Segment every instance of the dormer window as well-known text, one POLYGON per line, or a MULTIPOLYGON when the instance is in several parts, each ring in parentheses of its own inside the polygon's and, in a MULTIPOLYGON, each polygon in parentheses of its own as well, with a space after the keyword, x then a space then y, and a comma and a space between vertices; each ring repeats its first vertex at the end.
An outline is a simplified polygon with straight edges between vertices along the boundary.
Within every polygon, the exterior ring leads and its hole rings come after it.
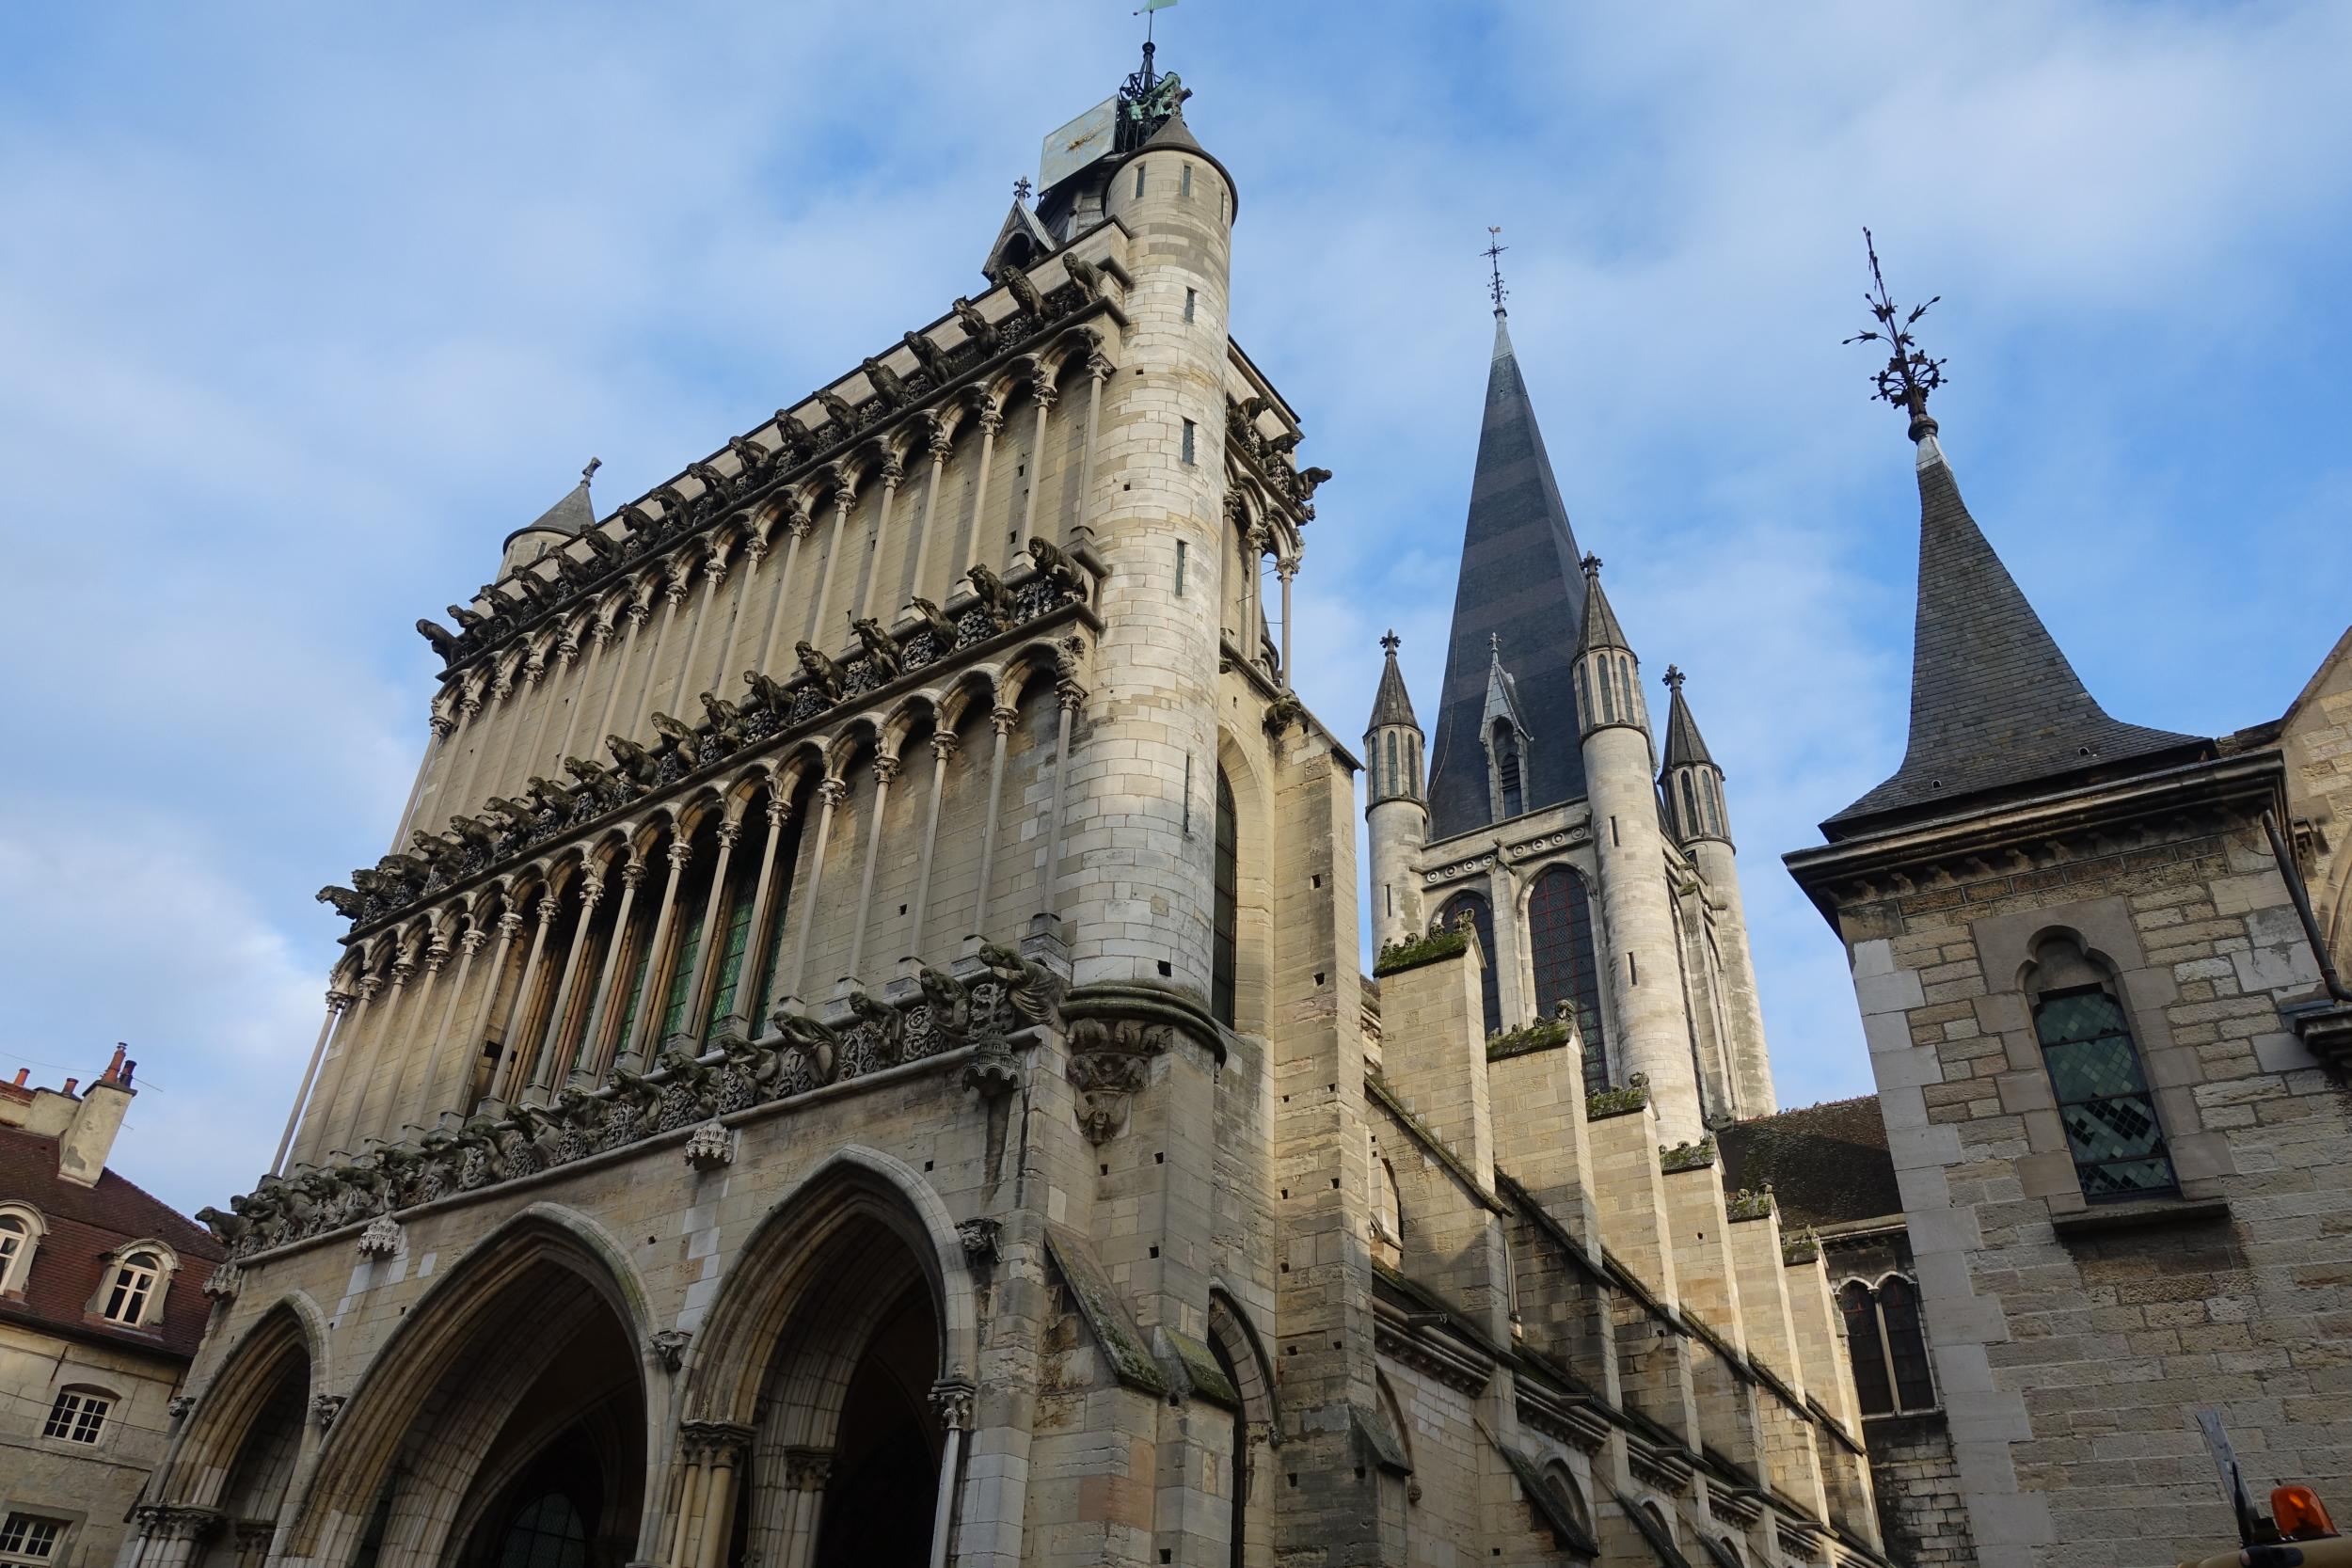
POLYGON ((160 1278, 160 1261, 152 1254, 141 1252, 130 1255, 118 1264, 103 1314, 111 1321, 135 1326, 145 1323, 151 1298, 160 1278))
POLYGON ((41 1231, 38 1217, 25 1209, 0 1210, 0 1294, 22 1294, 26 1287, 26 1280, 41 1231))

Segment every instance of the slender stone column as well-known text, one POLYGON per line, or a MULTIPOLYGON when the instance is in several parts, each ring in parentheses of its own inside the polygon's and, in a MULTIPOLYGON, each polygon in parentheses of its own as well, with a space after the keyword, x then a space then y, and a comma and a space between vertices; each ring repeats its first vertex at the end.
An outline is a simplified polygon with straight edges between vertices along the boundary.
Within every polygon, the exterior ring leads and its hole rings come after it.
POLYGON ((702 607, 695 619, 684 659, 679 670, 672 701, 673 708, 683 710, 691 694, 686 689, 691 685, 705 631, 711 621, 718 591, 728 572, 724 547, 713 543, 703 562, 706 590, 702 607))
POLYGON ((1032 470, 1011 554, 1016 561, 1025 551, 1033 534, 1038 498, 1042 486, 1045 464, 1045 441, 1049 414, 1057 397, 1057 388, 1041 377, 1033 387, 1035 417, 1031 459, 1032 470))
POLYGON ((951 732, 942 731, 933 734, 930 744, 935 761, 924 838, 906 938, 906 950, 901 964, 910 974, 920 967, 925 926, 946 776, 961 744, 951 732))
POLYGON ((992 710, 991 722, 994 737, 990 765, 990 776, 972 933, 985 938, 997 838, 1003 780, 1007 757, 1007 738, 1018 718, 1016 709, 999 705, 992 710))
POLYGON ((789 981, 782 990, 782 995, 800 995, 810 939, 818 911, 826 850, 834 811, 848 794, 848 782, 838 777, 827 777, 818 786, 822 806, 811 861, 808 895, 798 901, 802 910, 789 981))
POLYGON ((318 1164, 331 1149, 329 1139, 335 1130, 337 1110, 355 1060, 365 1053, 367 1026, 375 1009, 373 1005, 387 983, 383 974, 363 974, 357 982, 358 1004, 337 1027, 332 1044, 337 1048, 326 1059, 325 1074, 298 1134, 294 1162, 297 1164, 318 1164))
POLYGON ((944 468, 952 450, 952 433, 943 419, 934 422, 929 447, 931 463, 919 528, 914 545, 914 564, 909 578, 911 597, 927 595, 927 562, 934 537, 936 514, 944 468))
MULTIPOLYGON (((464 801, 471 799, 472 781, 479 771, 485 742, 481 719, 485 706, 481 689, 472 689, 459 698, 459 731, 472 745, 450 800, 464 801)), ((445 822, 454 813, 448 800, 437 800, 433 820, 445 822)))
POLYGON ((793 1495, 784 1533, 783 1560, 777 1568, 809 1568, 814 1560, 822 1516, 822 1500, 829 1482, 833 1456, 828 1450, 796 1448, 786 1450, 787 1480, 793 1495))
POLYGON ((687 1568, 687 1554, 692 1536, 693 1526, 699 1521, 704 1477, 703 1456, 696 1448, 690 1448, 669 1548, 663 1557, 668 1568, 687 1568))
POLYGON ((1247 535, 1236 586, 1238 591, 1236 640, 1244 660, 1255 665, 1259 657, 1261 638, 1261 577, 1263 560, 1271 546, 1271 535, 1263 524, 1253 527, 1247 535))
POLYGON ((755 533, 746 538, 747 567, 739 577, 727 635, 713 671, 709 689, 722 698, 728 700, 730 673, 738 671, 737 651, 754 587, 771 547, 769 540, 762 534, 755 533))
POLYGON ((283 1175, 295 1132, 308 1097, 337 1025, 353 999, 350 993, 331 986, 326 992, 326 1014, 278 1147, 270 1168, 273 1174, 283 1175))
MULTIPOLYGON (((967 1433, 971 1426, 975 1390, 973 1383, 962 1379, 944 1379, 932 1386, 930 1396, 939 1415, 945 1439, 934 1512, 934 1526, 929 1560, 930 1568, 946 1568, 948 1549, 952 1534, 962 1452, 967 1433)), ((1237 1443, 1247 1439, 1238 1422, 1234 1433, 1237 1443)))
POLYGON ((1087 690, 1066 675, 1057 684, 1057 738, 1050 793, 1046 856, 1041 875, 1037 913, 1050 921, 1057 915, 1059 865, 1067 788, 1070 771, 1070 751, 1073 714, 1084 705, 1087 690))
POLYGON ((720 1568, 725 1560, 734 1516, 734 1481, 741 1456, 742 1439, 731 1435, 710 1438, 707 1459, 701 1534, 696 1560, 697 1568, 720 1568))
POLYGON ((519 689, 511 685, 501 708, 501 739, 497 762, 478 783, 478 793, 458 804, 467 813, 477 812, 480 801, 490 795, 506 793, 506 782, 530 716, 528 710, 532 695, 539 692, 548 673, 544 657, 535 654, 527 658, 522 670, 523 681, 519 689))
POLYGON ((587 945, 594 914, 603 892, 603 880, 596 875, 584 875, 580 891, 579 911, 560 976, 553 1005, 539 1047, 532 1084, 544 1101, 570 1068, 564 1049, 567 1017, 580 959, 587 945))
POLYGON ((429 741, 388 852, 399 852, 405 842, 428 777, 436 761, 442 755, 447 740, 455 728, 455 721, 445 714, 435 712, 429 719, 429 741))
POLYGON ((1502 1026, 1506 1032, 1535 1022, 1534 1005, 1527 994, 1524 978, 1528 966, 1523 957, 1523 927, 1519 912, 1518 881, 1497 847, 1487 876, 1486 895, 1491 911, 1496 951, 1484 957, 1496 971, 1502 1026))
POLYGON ((371 1101, 377 1098, 379 1069, 389 1066, 394 1080, 393 1092, 397 1093, 398 1063, 384 1061, 389 1052, 396 1051, 402 1023, 402 1004, 420 960, 405 952, 394 959, 389 971, 389 985, 375 1030, 367 1042, 366 1060, 357 1064, 360 1071, 348 1117, 342 1122, 334 1147, 358 1154, 371 1101))
POLYGON ((761 1032, 756 1011, 758 1005, 758 960, 768 952, 767 927, 775 863, 784 825, 790 817, 791 801, 781 792, 777 781, 771 780, 771 794, 767 804, 768 831, 757 873, 746 942, 743 977, 739 983, 733 1007, 723 1026, 753 1037, 761 1032))
POLYGON ((560 698, 564 673, 580 664, 580 646, 567 627, 560 636, 551 651, 558 662, 534 685, 545 692, 536 726, 519 776, 506 775, 495 792, 502 795, 518 794, 520 781, 529 777, 532 771, 545 766, 545 745, 560 698))
POLYGON ((1004 417, 1001 404, 992 397, 982 404, 977 418, 982 436, 963 571, 967 576, 971 567, 980 564, 982 560, 982 522, 986 505, 994 438, 1003 424, 1004 417))
POLYGON ((603 957, 588 1022, 582 1033, 575 1074, 584 1073, 591 1084, 601 1078, 604 1067, 601 1037, 615 984, 625 966, 628 929, 634 899, 647 869, 642 860, 632 858, 622 869, 623 891, 603 957))
POLYGON ((521 1089, 528 1064, 519 1033, 525 1023, 548 934, 561 913, 561 906, 553 893, 544 892, 534 907, 537 921, 519 983, 502 1032, 501 1059, 493 1079, 493 1094, 501 1100, 512 1101, 521 1089))
POLYGON ((624 1057, 633 1068, 650 1058, 651 1052, 645 1048, 660 1013, 659 999, 667 977, 662 969, 668 960, 666 950, 675 917, 677 890, 685 869, 691 858, 691 840, 675 828, 667 854, 670 869, 649 943, 647 961, 640 998, 642 1006, 640 1016, 633 1021, 632 1038, 619 1044, 624 1057))
POLYGON ((592 753, 598 744, 596 736, 612 734, 616 707, 622 688, 626 681, 639 631, 651 615, 649 585, 641 585, 639 596, 624 611, 628 621, 628 629, 624 639, 624 645, 611 683, 596 728, 586 739, 585 745, 592 753))
POLYGON ((897 755, 878 755, 873 766, 876 785, 874 800, 869 816, 860 893, 850 937, 850 946, 845 974, 854 984, 862 980, 860 969, 879 850, 885 822, 885 812, 890 789, 901 765, 897 755))
POLYGON ((1293 686, 1291 657, 1292 637, 1292 583, 1298 566, 1298 559, 1295 557, 1278 558, 1277 572, 1279 582, 1281 622, 1280 636, 1280 675, 1283 688, 1288 690, 1293 686))
MULTIPOLYGON (((403 1039, 392 1096, 383 1118, 388 1142, 396 1140, 401 1131, 415 1120, 417 1103, 429 1079, 438 1033, 420 1049, 417 1041, 403 1039)), ((457 911, 451 909, 426 946, 422 960, 427 974, 414 1004, 415 1019, 407 1021, 412 1029, 435 1015, 432 1001, 442 988, 438 978, 452 951, 447 927, 457 919, 457 911)), ((444 1000, 440 1012, 446 1015, 450 1001, 444 1000)))
POLYGON ((834 515, 832 541, 823 566, 806 636, 819 650, 835 644, 826 641, 826 616, 830 609, 833 587, 841 558, 848 546, 848 517, 855 498, 854 483, 846 468, 836 464, 831 471, 834 515))
POLYGON ((903 468, 898 457, 892 456, 885 460, 879 472, 882 486, 874 531, 866 590, 862 596, 858 618, 868 619, 875 615, 882 573, 882 550, 887 535, 896 492, 903 479, 903 468))
POLYGON ((789 541, 784 564, 779 576, 770 624, 757 667, 764 673, 773 670, 776 648, 792 588, 797 578, 795 568, 803 543, 811 530, 812 522, 806 513, 799 510, 796 505, 786 520, 789 541))
POLYGON ((1090 525, 1085 510, 1091 494, 1098 438, 1103 385, 1115 367, 1098 352, 1088 356, 1087 368, 1089 378, 1089 393, 1077 496, 1077 507, 1073 515, 1073 531, 1085 528, 1090 535, 1090 525))
POLYGON ((593 689, 596 676, 603 662, 603 657, 614 634, 614 626, 610 618, 599 615, 590 628, 591 646, 574 699, 570 706, 563 737, 556 753, 546 762, 549 778, 561 780, 563 760, 572 754, 578 733, 580 717, 593 689))
POLYGON ((427 1059, 422 1114, 437 1117, 447 1110, 462 1113, 467 1108, 457 1102, 463 1087, 460 1075, 467 1062, 463 1043, 453 1052, 453 1059, 444 1061, 444 1052, 451 1050, 448 1039, 454 1015, 464 994, 474 957, 487 942, 489 932, 475 925, 459 941, 459 970, 449 993, 427 1059))
POLYGON ((501 942, 497 958, 475 1010, 470 1030, 455 1053, 453 1101, 460 1116, 470 1114, 475 1106, 467 1102, 478 1068, 479 1053, 485 1040, 488 1020, 522 929, 523 917, 519 911, 511 907, 501 913, 496 926, 501 942))
POLYGON ((715 956, 724 940, 721 927, 727 905, 728 880, 732 851, 742 832, 740 816, 730 816, 715 829, 718 851, 705 911, 695 964, 686 994, 687 1006, 683 1021, 685 1033, 699 1037, 708 1004, 707 989, 717 967, 715 956))
POLYGON ((623 738, 633 738, 645 731, 652 709, 651 703, 662 662, 662 652, 681 605, 689 592, 687 572, 681 571, 664 586, 663 596, 666 606, 651 654, 646 662, 638 699, 634 705, 629 736, 623 738))

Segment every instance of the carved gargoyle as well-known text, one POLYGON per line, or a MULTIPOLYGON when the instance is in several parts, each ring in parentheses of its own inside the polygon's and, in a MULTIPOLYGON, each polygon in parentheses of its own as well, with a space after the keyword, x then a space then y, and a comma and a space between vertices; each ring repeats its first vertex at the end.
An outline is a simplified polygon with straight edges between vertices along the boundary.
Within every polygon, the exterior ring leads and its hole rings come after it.
POLYGON ((205 1226, 222 1246, 232 1249, 252 1233, 252 1223, 241 1215, 208 1206, 197 1211, 193 1217, 205 1226))
POLYGON ((996 630, 1006 630, 1017 621, 1018 615, 1012 594, 993 571, 982 564, 975 564, 965 575, 978 597, 979 606, 996 630))
POLYGON ((957 296, 951 303, 951 310, 969 338, 981 345, 983 351, 993 352, 999 337, 996 328, 986 320, 969 299, 963 296, 957 296))
POLYGON ((562 1142, 566 1127, 553 1109, 535 1106, 526 1102, 518 1102, 514 1108, 513 1116, 529 1139, 542 1166, 558 1163, 562 1157, 562 1142))
POLYGON ((681 1090, 695 1104, 697 1119, 716 1114, 717 1105, 714 1066, 701 1062, 694 1044, 680 1040, 662 1054, 659 1063, 665 1074, 667 1088, 681 1090))
POLYGON ((485 623, 488 617, 463 605, 452 604, 446 607, 447 612, 458 626, 461 633, 471 630, 485 623))
POLYGON ((616 1087, 612 1102, 614 1114, 626 1113, 635 1123, 644 1124, 660 1099, 660 1085, 651 1081, 649 1076, 638 1073, 624 1066, 615 1066, 612 1075, 616 1087))
POLYGON ((1007 264, 989 275, 993 282, 1010 292, 1019 307, 1033 318, 1041 319, 1043 315, 1043 298, 1025 270, 1017 266, 1007 264))
POLYGON ((675 531, 690 526, 699 502, 673 484, 666 484, 654 493, 654 499, 660 500, 663 508, 660 521, 665 531, 675 531))
POLYGON ((1064 263, 1071 279, 1089 302, 1103 298, 1107 277, 1099 266, 1073 252, 1063 255, 1064 263))
POLYGON ((789 699, 783 685, 756 669, 744 672, 744 680, 751 694, 741 705, 741 710, 769 712, 781 716, 788 710, 789 699))
POLYGON ((580 790, 534 774, 527 783, 526 792, 533 803, 542 810, 553 812, 560 817, 568 816, 580 790))
POLYGON ((358 919, 364 905, 364 897, 356 891, 335 884, 329 884, 321 888, 316 895, 316 901, 332 906, 339 914, 348 919, 358 919))
POLYGON ((662 738, 661 752, 675 751, 682 757, 689 768, 699 766, 701 759, 700 737, 692 728, 675 717, 656 711, 649 718, 650 724, 662 738))
POLYGON ((772 1021, 785 1037, 786 1047, 800 1050, 807 1058, 818 1085, 832 1083, 839 1058, 840 1038, 834 1031, 813 1017, 779 1006, 771 1015, 772 1021))
POLYGON ((904 334, 903 341, 924 370, 930 373, 935 383, 944 386, 953 375, 953 358, 924 335, 911 331, 904 334))
POLYGON ((412 832, 407 850, 408 855, 431 867, 451 852, 451 847, 443 840, 420 831, 412 832))
POLYGON ((739 745, 743 737, 741 712, 737 705, 717 696, 715 692, 706 690, 699 695, 707 716, 707 726, 712 737, 732 745, 739 745))
POLYGON ((1329 481, 1333 477, 1332 470, 1321 467, 1309 467, 1298 472, 1302 499, 1311 500, 1321 484, 1329 481))
POLYGON ((949 973, 928 966, 921 969, 917 979, 930 1008, 932 1029, 941 1041, 941 1051, 954 1050, 969 1042, 972 1027, 971 1001, 968 989, 949 973))
POLYGON ((703 485, 703 496, 717 497, 726 495, 734 486, 734 483, 712 465, 704 461, 696 461, 689 464, 686 472, 703 485))
POLYGON ((583 531, 579 537, 599 562, 608 566, 614 564, 625 552, 620 545, 605 533, 601 527, 592 527, 583 531))
POLYGON ((756 480, 767 470, 773 459, 774 453, 740 436, 730 437, 727 444, 729 450, 738 459, 742 482, 747 483, 756 480))
POLYGON ((918 596, 910 600, 910 607, 914 610, 924 626, 931 632, 938 643, 938 652, 943 655, 954 647, 960 634, 958 626, 931 601, 918 596))
POLYGON ((610 769, 598 763, 578 757, 565 757, 564 764, 564 770, 578 780, 581 788, 591 792, 601 792, 610 785, 613 777, 610 769))
POLYGON ((846 672, 841 665, 804 640, 796 643, 796 655, 802 666, 830 700, 839 701, 845 691, 846 672))
POLYGON ((1006 1000, 1016 1015, 1030 1023, 1045 1022, 1059 997, 1060 982, 1053 971, 1010 948, 983 942, 977 955, 994 978, 1004 987, 1006 1000))
POLYGON ((829 417, 845 430, 854 426, 856 419, 855 409, 847 400, 829 389, 820 389, 815 395, 815 399, 826 411, 829 417))
POLYGON ((850 993, 849 1003, 859 1022, 873 1030, 876 1060, 885 1066, 898 1064, 903 1057, 906 1022, 901 1011, 862 990, 850 993))
POLYGON ((1065 598, 1082 600, 1088 596, 1089 576, 1074 561, 1057 546, 1041 537, 1033 537, 1028 542, 1027 550, 1040 576, 1052 584, 1055 590, 1065 598))
POLYGON ((745 1037, 736 1037, 726 1040, 724 1047, 729 1064, 752 1083, 764 1098, 781 1073, 785 1058, 780 1050, 755 1043, 745 1037))
POLYGON ((480 849, 486 853, 495 851, 499 836, 493 826, 474 816, 460 815, 451 817, 447 831, 461 843, 480 849))
POLYGON ((896 642, 877 619, 853 616, 850 617, 853 634, 873 665, 885 678, 894 677, 903 672, 903 658, 896 642))
POLYGON ((654 515, 645 510, 642 502, 633 501, 623 506, 615 515, 628 532, 632 533, 655 528, 658 522, 654 515))
POLYGON ((527 602, 535 607, 545 607, 555 595, 552 586, 531 566, 516 572, 510 581, 527 602))
POLYGON ((606 744, 617 766, 621 776, 630 784, 641 789, 652 787, 659 783, 658 763, 653 753, 636 743, 617 735, 609 735, 606 744))
POLYGON ((608 1111, 607 1102, 578 1085, 567 1084, 557 1095, 555 1112, 568 1127, 583 1134, 592 1134, 601 1127, 608 1111))
POLYGON ((1292 692, 1286 690, 1280 693, 1267 705, 1263 721, 1263 728, 1270 736, 1279 738, 1293 723, 1305 721, 1308 712, 1301 701, 1292 692))
POLYGON ((453 660, 459 652, 459 637, 437 623, 426 618, 420 618, 416 623, 416 630, 428 641, 435 652, 447 661, 453 660))
POLYGON ((862 368, 873 390, 885 404, 895 407, 904 403, 909 394, 903 380, 884 363, 874 357, 866 357, 862 362, 862 368))
POLYGON ((534 825, 538 808, 509 798, 493 796, 485 803, 485 808, 501 817, 516 831, 530 831, 534 825))

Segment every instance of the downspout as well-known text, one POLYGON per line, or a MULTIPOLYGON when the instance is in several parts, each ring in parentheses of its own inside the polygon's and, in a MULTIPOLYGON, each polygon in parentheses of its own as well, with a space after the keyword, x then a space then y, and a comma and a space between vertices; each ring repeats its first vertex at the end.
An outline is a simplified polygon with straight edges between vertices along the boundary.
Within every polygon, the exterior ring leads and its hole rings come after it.
POLYGON ((2352 991, 2341 982, 2315 918, 2302 877, 2272 813, 2265 810, 2262 818, 2275 859, 2280 870, 2305 934, 2316 960, 2326 991, 2335 1002, 2352 1004, 2352 991))

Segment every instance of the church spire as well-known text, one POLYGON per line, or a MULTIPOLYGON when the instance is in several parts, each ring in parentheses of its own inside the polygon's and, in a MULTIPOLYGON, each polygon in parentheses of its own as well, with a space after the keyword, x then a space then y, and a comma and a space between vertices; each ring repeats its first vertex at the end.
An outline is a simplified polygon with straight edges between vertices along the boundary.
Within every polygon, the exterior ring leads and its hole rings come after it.
POLYGON ((1876 294, 1868 297, 1883 330, 1865 332, 1847 341, 1888 341, 1891 359, 1876 377, 1877 396, 1907 413, 1922 508, 1909 737, 1903 762, 1893 776, 1821 825, 1831 839, 1855 836, 1894 816, 1939 813, 1964 797, 2059 780, 2127 760, 2204 744, 2196 737, 2123 723, 2109 717, 2090 694, 1971 515, 1940 443, 1938 422, 1927 413, 1927 395, 1943 382, 1942 364, 1919 351, 1909 329, 1936 299, 1899 316, 1886 292, 1873 246, 1869 258, 1876 294))
MULTIPOLYGON (((1496 297, 1494 343, 1431 756, 1428 793, 1432 841, 1475 830, 1494 820, 1486 727, 1491 667, 1498 662, 1509 671, 1519 706, 1539 728, 1565 738, 1573 702, 1571 668, 1581 625, 1581 556, 1507 329, 1495 241, 1490 240, 1490 295, 1496 297)), ((1531 811, 1584 796, 1584 769, 1578 747, 1555 741, 1532 747, 1523 760, 1522 809, 1531 811)))

